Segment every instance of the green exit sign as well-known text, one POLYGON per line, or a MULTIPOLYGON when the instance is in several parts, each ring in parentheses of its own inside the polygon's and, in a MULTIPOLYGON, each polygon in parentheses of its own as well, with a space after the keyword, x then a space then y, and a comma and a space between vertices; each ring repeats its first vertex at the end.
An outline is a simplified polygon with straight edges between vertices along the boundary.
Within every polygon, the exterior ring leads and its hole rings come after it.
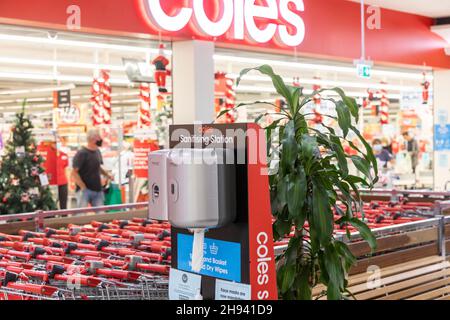
POLYGON ((362 78, 371 78, 371 76, 372 66, 367 64, 358 64, 357 67, 358 76, 362 78))

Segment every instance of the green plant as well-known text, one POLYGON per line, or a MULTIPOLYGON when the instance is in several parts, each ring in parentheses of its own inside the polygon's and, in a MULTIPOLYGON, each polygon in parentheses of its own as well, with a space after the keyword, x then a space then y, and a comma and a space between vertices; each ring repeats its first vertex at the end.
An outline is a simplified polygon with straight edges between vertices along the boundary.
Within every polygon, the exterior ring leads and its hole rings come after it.
MULTIPOLYGON (((276 219, 273 226, 275 240, 280 239, 294 230, 294 235, 290 240, 286 251, 277 258, 277 279, 280 297, 284 299, 312 300, 312 289, 321 282, 326 288, 326 294, 329 300, 343 299, 348 292, 346 274, 356 260, 346 244, 335 239, 333 234, 334 224, 353 225, 374 251, 377 242, 370 230, 364 222, 354 216, 355 211, 363 211, 359 190, 360 186, 372 188, 377 179, 377 163, 371 148, 355 126, 359 119, 359 107, 354 99, 346 96, 343 90, 338 88, 319 90, 309 95, 303 94, 303 88, 286 85, 282 78, 267 64, 256 68, 244 69, 237 80, 237 85, 248 72, 255 70, 270 77, 277 92, 286 102, 286 106, 276 112, 279 118, 265 128, 268 142, 268 158, 278 163, 278 171, 269 176, 272 208, 273 215, 276 219), (339 101, 331 98, 325 99, 334 103, 337 116, 323 115, 337 120, 340 131, 323 125, 326 130, 322 132, 308 125, 308 117, 313 115, 304 112, 305 106, 312 101, 314 96, 325 91, 332 91, 339 96, 339 101), (346 138, 351 131, 357 136, 365 151, 346 138), (349 174, 349 161, 363 174, 363 178, 349 174), (344 141, 359 154, 351 157, 345 153, 343 146, 344 141), (278 144, 271 144, 272 138, 278 133, 278 144), (342 217, 335 222, 333 215, 333 210, 342 217), (345 205, 345 211, 338 206, 338 201, 345 205), (275 153, 279 155, 278 160, 274 160, 275 153)), ((257 118, 257 122, 270 113, 264 113, 257 118)), ((277 108, 274 104, 265 102, 254 102, 267 104, 277 108)), ((237 108, 249 104, 239 104, 237 108)))
POLYGON ((57 208, 52 196, 49 186, 42 186, 40 180, 39 176, 45 172, 43 167, 44 159, 37 152, 37 146, 32 134, 33 126, 31 121, 25 114, 25 108, 26 102, 23 102, 23 111, 17 114, 12 130, 11 138, 6 145, 5 149, 6 153, 1 160, 0 165, 0 214, 12 214, 33 212, 39 210, 53 210, 57 208))

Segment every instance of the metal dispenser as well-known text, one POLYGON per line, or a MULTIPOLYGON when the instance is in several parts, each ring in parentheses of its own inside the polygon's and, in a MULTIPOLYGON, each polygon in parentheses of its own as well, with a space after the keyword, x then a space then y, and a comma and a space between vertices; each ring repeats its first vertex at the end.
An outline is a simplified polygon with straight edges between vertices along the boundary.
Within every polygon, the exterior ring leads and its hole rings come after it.
POLYGON ((218 148, 217 149, 208 148, 204 149, 178 149, 157 151, 150 154, 149 162, 150 218, 161 220, 169 220, 173 227, 187 229, 194 233, 192 261, 192 270, 196 272, 201 270, 203 263, 203 253, 204 233, 209 229, 220 228, 233 222, 236 218, 236 172, 234 150, 218 148))
POLYGON ((150 152, 149 157, 149 218, 161 221, 167 221, 169 217, 168 212, 167 182, 167 157, 171 150, 161 150, 160 151, 150 152))
POLYGON ((236 217, 236 174, 234 164, 227 164, 227 160, 233 163, 234 150, 220 149, 180 149, 172 151, 169 155, 167 167, 168 171, 167 177, 168 181, 168 199, 169 219, 172 225, 179 228, 190 229, 200 228, 205 229, 222 227, 234 221, 236 217))

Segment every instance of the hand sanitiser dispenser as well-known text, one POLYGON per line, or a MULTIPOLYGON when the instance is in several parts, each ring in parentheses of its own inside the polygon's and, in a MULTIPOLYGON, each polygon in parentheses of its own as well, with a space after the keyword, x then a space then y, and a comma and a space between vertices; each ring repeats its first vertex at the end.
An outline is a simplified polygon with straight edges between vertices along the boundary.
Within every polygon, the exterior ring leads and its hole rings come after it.
POLYGON ((173 227, 187 229, 194 233, 192 260, 192 270, 199 273, 203 264, 203 247, 205 231, 225 226, 233 222, 236 218, 236 167, 234 161, 234 149, 217 149, 208 148, 204 149, 178 149, 157 151, 150 154, 149 162, 150 218, 161 220, 167 215, 169 220, 173 227))
POLYGON ((167 175, 167 160, 170 150, 162 150, 158 151, 152 152, 149 155, 149 218, 160 221, 167 221, 168 219, 167 175))
POLYGON ((192 270, 198 272, 202 269, 203 262, 204 233, 209 229, 218 228, 231 224, 236 219, 236 174, 234 162, 234 151, 229 149, 210 149, 182 149, 174 150, 169 154, 167 165, 168 199, 169 220, 174 227, 187 229, 194 233, 192 257, 192 270))

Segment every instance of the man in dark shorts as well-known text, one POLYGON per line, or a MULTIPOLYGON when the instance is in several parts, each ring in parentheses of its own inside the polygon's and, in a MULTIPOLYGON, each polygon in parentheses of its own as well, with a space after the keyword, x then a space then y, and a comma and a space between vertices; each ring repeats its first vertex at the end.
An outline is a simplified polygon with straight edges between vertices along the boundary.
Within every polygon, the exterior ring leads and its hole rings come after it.
POLYGON ((87 145, 78 151, 73 160, 73 166, 72 177, 77 187, 77 206, 80 208, 86 208, 89 204, 93 207, 98 207, 104 205, 104 195, 101 180, 101 175, 102 175, 112 180, 111 175, 102 168, 103 162, 101 153, 99 149, 102 145, 103 141, 98 130, 93 129, 87 132, 87 145))

